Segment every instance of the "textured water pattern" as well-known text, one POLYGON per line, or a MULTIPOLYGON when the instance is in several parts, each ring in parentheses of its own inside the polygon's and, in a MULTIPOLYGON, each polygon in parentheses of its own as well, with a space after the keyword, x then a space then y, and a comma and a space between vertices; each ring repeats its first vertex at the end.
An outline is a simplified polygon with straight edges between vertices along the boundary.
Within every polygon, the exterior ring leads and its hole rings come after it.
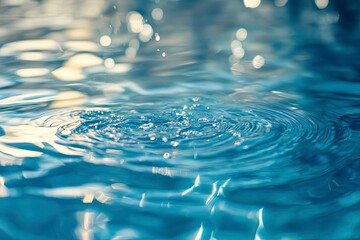
POLYGON ((0 239, 306 239, 360 239, 360 18, 360 3, 349 0, 281 0, 133 1, 69 0, 19 1, 1 0, 0 8, 0 239))

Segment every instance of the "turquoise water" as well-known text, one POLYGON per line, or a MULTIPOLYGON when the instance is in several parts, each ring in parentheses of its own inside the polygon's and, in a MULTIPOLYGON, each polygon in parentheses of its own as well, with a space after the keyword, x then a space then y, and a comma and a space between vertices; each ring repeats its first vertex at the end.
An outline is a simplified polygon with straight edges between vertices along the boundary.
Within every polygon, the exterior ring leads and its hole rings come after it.
POLYGON ((360 5, 357 1, 323 0, 312 1, 280 0, 137 1, 66 0, 0 1, 0 239, 323 239, 360 239, 360 62, 358 57, 360 53, 360 5))

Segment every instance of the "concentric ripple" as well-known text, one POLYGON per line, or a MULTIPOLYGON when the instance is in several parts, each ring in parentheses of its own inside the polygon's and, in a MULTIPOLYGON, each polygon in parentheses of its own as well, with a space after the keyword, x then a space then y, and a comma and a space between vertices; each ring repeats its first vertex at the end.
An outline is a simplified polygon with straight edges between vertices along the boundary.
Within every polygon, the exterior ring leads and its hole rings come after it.
MULTIPOLYGON (((318 174, 323 174, 339 166, 343 161, 332 162, 338 146, 346 139, 349 134, 339 123, 325 121, 318 117, 312 116, 307 112, 280 104, 273 105, 226 103, 219 104, 209 99, 192 98, 173 102, 169 104, 156 103, 122 106, 112 111, 102 110, 78 111, 68 113, 67 119, 72 119, 71 123, 61 125, 58 129, 57 135, 68 144, 81 145, 95 152, 95 158, 101 158, 110 151, 111 156, 133 164, 146 161, 156 164, 160 164, 177 169, 183 169, 211 176, 241 176, 248 186, 246 179, 257 179, 254 184, 279 181, 284 183, 301 178, 310 178, 318 174), (283 169, 287 169, 285 175, 280 174, 283 169)), ((51 124, 54 118, 49 118, 45 124, 51 124)))

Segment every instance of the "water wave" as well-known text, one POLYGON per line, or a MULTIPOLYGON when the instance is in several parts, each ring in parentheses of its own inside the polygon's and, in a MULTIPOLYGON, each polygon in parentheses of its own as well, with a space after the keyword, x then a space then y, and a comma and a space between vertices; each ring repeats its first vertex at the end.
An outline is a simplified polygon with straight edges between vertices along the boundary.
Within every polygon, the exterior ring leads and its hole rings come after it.
MULTIPOLYGON (((305 180, 328 172, 339 167, 345 161, 336 161, 334 156, 338 155, 338 148, 352 133, 339 122, 325 120, 330 118, 324 118, 296 108, 281 104, 273 105, 227 102, 218 102, 211 99, 194 97, 170 102, 165 105, 161 102, 154 102, 138 105, 130 104, 108 110, 84 110, 67 113, 66 119, 73 119, 68 123, 62 123, 57 128, 57 136, 63 140, 63 144, 79 146, 94 151, 93 159, 101 159, 105 153, 112 152, 111 157, 123 161, 114 161, 118 164, 134 164, 147 162, 157 166, 164 166, 175 169, 181 169, 195 176, 199 174, 216 179, 235 177, 239 178, 236 184, 246 187, 268 184, 289 184, 293 181, 305 180), (281 172, 286 168, 286 173, 281 172)), ((45 124, 49 125, 60 116, 55 116, 47 119, 45 124)))

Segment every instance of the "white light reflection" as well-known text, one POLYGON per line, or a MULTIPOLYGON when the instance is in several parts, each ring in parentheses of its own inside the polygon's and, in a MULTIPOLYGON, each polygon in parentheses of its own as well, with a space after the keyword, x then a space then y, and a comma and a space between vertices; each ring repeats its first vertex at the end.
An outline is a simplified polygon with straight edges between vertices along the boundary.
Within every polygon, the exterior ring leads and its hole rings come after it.
POLYGON ((107 68, 113 68, 115 66, 115 62, 112 58, 108 58, 104 60, 104 66, 107 68))
POLYGON ((231 179, 230 177, 229 179, 228 179, 220 186, 218 191, 217 196, 222 195, 225 193, 223 192, 225 187, 227 186, 231 179))
POLYGON ((86 211, 82 212, 78 212, 76 217, 78 222, 78 226, 75 231, 76 234, 79 239, 84 240, 93 240, 94 238, 94 233, 100 231, 106 231, 107 227, 106 225, 109 220, 109 219, 105 214, 101 213, 97 214, 94 212, 86 210, 86 211))
MULTIPOLYGON (((86 185, 67 187, 51 188, 35 190, 34 194, 35 193, 43 194, 43 195, 48 197, 67 198, 79 198, 83 200, 84 200, 85 196, 90 195, 94 196, 95 193, 100 193, 98 194, 98 198, 102 193, 101 191, 106 187, 104 185, 96 184, 88 184, 86 185)), ((91 199, 87 196, 87 200, 91 199)))
POLYGON ((329 3, 329 0, 315 0, 315 2, 316 6, 320 9, 323 9, 327 7, 329 3))
POLYGON ((256 8, 261 4, 261 0, 243 0, 245 7, 250 8, 256 8))
POLYGON ((106 35, 102 35, 104 36, 101 36, 100 40, 99 40, 101 45, 105 47, 110 46, 112 41, 110 37, 111 36, 106 35))
POLYGON ((146 196, 145 193, 143 193, 140 201, 139 202, 139 207, 143 208, 142 207, 144 206, 145 196, 146 196))
POLYGON ((174 171, 166 167, 152 167, 152 173, 155 174, 171 177, 174 177, 175 174, 174 171))
POLYGON ((5 178, 1 176, 0 177, 0 198, 4 197, 8 197, 9 195, 7 187, 5 185, 5 178))
POLYGON ((264 66, 265 62, 264 56, 263 58, 261 55, 257 55, 253 58, 252 63, 253 67, 257 69, 259 69, 264 66))
POLYGON ((93 202, 94 196, 93 194, 86 194, 83 199, 82 202, 86 204, 92 203, 93 202))
POLYGON ((163 17, 163 10, 160 8, 156 8, 152 10, 151 15, 153 19, 157 21, 161 21, 163 17))
POLYGON ((195 180, 194 183, 194 185, 182 192, 181 195, 184 196, 191 192, 194 189, 200 185, 200 175, 198 175, 195 180))
POLYGON ((85 212, 78 214, 78 219, 79 225, 76 231, 78 238, 82 240, 92 240, 93 238, 93 228, 92 230, 94 223, 94 215, 96 215, 92 212, 86 211, 85 212))
POLYGON ((240 41, 244 41, 247 37, 247 30, 245 28, 241 28, 237 30, 236 34, 236 38, 240 41))
POLYGON ((118 63, 120 64, 115 64, 113 67, 108 70, 109 72, 118 73, 125 73, 131 70, 132 68, 133 67, 129 64, 125 63, 118 63))
POLYGON ((151 26, 152 25, 146 24, 144 24, 142 29, 139 35, 139 39, 143 42, 147 42, 151 39, 153 34, 153 30, 151 26))
POLYGON ((99 45, 93 42, 89 41, 68 41, 62 44, 67 49, 73 51, 79 52, 83 51, 90 52, 94 52, 99 50, 99 45))
POLYGON ((257 214, 258 218, 258 225, 257 230, 255 235, 254 240, 260 240, 262 239, 260 235, 260 232, 264 229, 263 218, 263 208, 262 208, 260 209, 259 209, 257 214))
POLYGON ((56 41, 48 39, 43 39, 41 40, 26 40, 13 42, 3 45, 0 49, 0 55, 16 55, 16 53, 20 52, 37 51, 35 50, 42 51, 53 51, 57 52, 62 51, 61 47, 60 46, 56 41))
POLYGON ((241 47, 237 47, 239 48, 235 48, 233 51, 233 56, 234 54, 235 58, 240 59, 244 57, 245 53, 244 49, 241 47))
POLYGON ((26 150, 13 147, 8 146, 0 143, 0 152, 11 156, 20 158, 27 157, 37 157, 42 155, 42 152, 34 151, 30 150, 26 150))
POLYGON ((63 81, 79 81, 84 79, 85 77, 85 76, 80 69, 68 67, 60 67, 52 72, 52 73, 56 79, 63 81))
POLYGON ((143 29, 144 24, 143 23, 143 18, 141 14, 133 11, 134 12, 129 12, 127 16, 128 25, 128 30, 131 32, 136 33, 140 33, 143 29))
POLYGON ((25 52, 21 53, 18 57, 19 59, 29 61, 37 61, 45 59, 48 55, 42 52, 25 52))
POLYGON ((43 76, 49 73, 50 71, 49 69, 45 68, 23 68, 25 69, 20 69, 16 71, 16 74, 21 77, 36 77, 43 76))
POLYGON ((195 240, 201 240, 202 239, 203 229, 203 225, 202 223, 194 239, 195 240))
POLYGON ((97 197, 96 195, 96 200, 101 203, 105 204, 106 203, 110 200, 110 197, 105 194, 106 193, 101 192, 97 197))
POLYGON ((217 192, 217 185, 218 181, 216 181, 216 182, 212 184, 212 192, 208 198, 205 203, 207 205, 214 200, 216 192, 217 192))
POLYGON ((69 58, 64 65, 69 67, 76 68, 82 68, 95 66, 100 65, 103 63, 103 60, 95 55, 87 53, 82 53, 84 54, 77 54, 69 58))
POLYGON ((39 151, 29 150, 11 147, 7 144, 12 144, 25 143, 32 144, 42 149, 46 147, 44 143, 48 144, 52 147, 58 152, 65 155, 80 156, 84 154, 84 150, 78 148, 67 146, 62 145, 58 143, 57 130, 58 130, 56 126, 52 127, 41 127, 33 125, 23 125, 19 124, 15 126, 8 126, 4 127, 5 132, 6 130, 6 135, 0 137, 0 152, 16 157, 37 157, 42 155, 43 153, 39 151))

